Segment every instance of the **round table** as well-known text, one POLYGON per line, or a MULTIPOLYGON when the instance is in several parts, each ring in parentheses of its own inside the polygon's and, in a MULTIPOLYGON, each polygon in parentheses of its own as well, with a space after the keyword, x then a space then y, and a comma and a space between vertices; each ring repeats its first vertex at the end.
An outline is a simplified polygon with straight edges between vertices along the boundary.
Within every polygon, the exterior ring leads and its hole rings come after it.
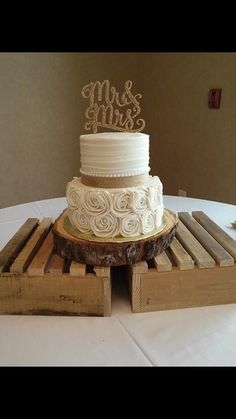
MULTIPOLYGON (((161 366, 236 365, 236 304, 133 314, 126 290, 122 283, 113 289, 112 300, 112 313, 111 317, 14 316, 0 315, 0 365, 21 366, 41 365, 50 366, 87 366, 161 366)), ((28 203, 7 208, 0 209, 0 250, 29 216, 41 219, 48 216, 55 218, 67 207, 66 198, 58 198, 28 203)), ((164 196, 164 206, 174 212, 202 210, 232 237, 236 240, 236 230, 231 227, 231 222, 236 220, 236 206, 228 204, 197 199, 172 196, 164 196)))

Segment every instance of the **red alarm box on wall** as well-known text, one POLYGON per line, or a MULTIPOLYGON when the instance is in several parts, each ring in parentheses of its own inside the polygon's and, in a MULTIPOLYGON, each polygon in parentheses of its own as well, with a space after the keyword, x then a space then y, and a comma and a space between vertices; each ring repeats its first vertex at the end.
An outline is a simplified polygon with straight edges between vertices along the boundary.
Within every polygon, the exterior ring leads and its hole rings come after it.
POLYGON ((209 108, 214 109, 219 109, 220 107, 221 99, 221 95, 222 89, 218 88, 214 88, 216 89, 210 89, 209 94, 209 98, 208 105, 209 103, 209 108))

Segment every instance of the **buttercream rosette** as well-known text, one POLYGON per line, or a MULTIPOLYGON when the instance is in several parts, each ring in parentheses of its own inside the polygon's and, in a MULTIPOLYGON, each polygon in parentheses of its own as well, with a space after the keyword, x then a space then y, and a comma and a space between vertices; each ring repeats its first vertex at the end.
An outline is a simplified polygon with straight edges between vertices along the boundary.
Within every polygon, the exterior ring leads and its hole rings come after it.
POLYGON ((74 178, 67 186, 67 199, 69 210, 69 219, 72 225, 76 229, 82 233, 96 237, 107 238, 121 237, 133 238, 155 232, 161 227, 163 214, 164 210, 162 192, 162 185, 158 177, 149 176, 149 182, 144 185, 124 188, 106 188, 90 187, 82 183, 80 178, 74 178))
POLYGON ((147 209, 147 195, 146 188, 144 188, 140 190, 134 190, 131 195, 131 207, 134 213, 140 214, 145 212, 147 209))
POLYGON ((83 196, 83 205, 88 214, 92 216, 100 215, 104 215, 108 213, 110 210, 112 203, 110 194, 105 190, 101 190, 97 191, 93 189, 91 189, 86 192, 83 196))
POLYGON ((81 232, 85 234, 91 234, 92 232, 90 222, 90 218, 84 209, 79 209, 73 210, 69 209, 68 214, 69 219, 72 225, 76 228, 81 232))
POLYGON ((140 235, 141 231, 141 227, 140 218, 138 214, 131 213, 120 220, 120 234, 124 237, 134 237, 140 235))
POLYGON ((131 212, 130 201, 131 203, 131 192, 122 190, 122 191, 117 193, 113 193, 113 207, 112 211, 115 216, 119 217, 123 217, 127 215, 131 212))
POLYGON ((95 236, 100 237, 107 238, 111 237, 112 238, 118 235, 119 233, 118 219, 111 214, 109 213, 107 214, 99 215, 91 218, 91 229, 95 236))
POLYGON ((142 233, 145 234, 155 229, 156 220, 156 216, 155 212, 148 209, 141 217, 142 233))
POLYGON ((74 178, 72 182, 68 183, 66 190, 66 197, 68 205, 69 208, 74 210, 78 209, 82 209, 82 198, 81 189, 79 188, 79 184, 77 180, 77 178, 74 178))

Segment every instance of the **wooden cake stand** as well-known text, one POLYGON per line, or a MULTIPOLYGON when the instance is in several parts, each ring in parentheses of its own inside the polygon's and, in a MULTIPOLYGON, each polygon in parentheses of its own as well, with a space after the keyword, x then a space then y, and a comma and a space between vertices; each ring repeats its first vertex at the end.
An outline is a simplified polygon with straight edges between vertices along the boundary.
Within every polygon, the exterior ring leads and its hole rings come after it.
POLYGON ((54 249, 57 254, 70 260, 90 265, 105 266, 112 266, 129 265, 137 263, 143 260, 148 260, 158 255, 168 248, 175 234, 178 222, 178 216, 169 210, 165 209, 163 218, 164 222, 163 229, 158 233, 150 237, 139 239, 128 240, 124 238, 119 240, 114 239, 109 241, 99 240, 95 241, 80 237, 78 232, 71 225, 68 218, 66 208, 55 222, 53 227, 54 241, 54 249))

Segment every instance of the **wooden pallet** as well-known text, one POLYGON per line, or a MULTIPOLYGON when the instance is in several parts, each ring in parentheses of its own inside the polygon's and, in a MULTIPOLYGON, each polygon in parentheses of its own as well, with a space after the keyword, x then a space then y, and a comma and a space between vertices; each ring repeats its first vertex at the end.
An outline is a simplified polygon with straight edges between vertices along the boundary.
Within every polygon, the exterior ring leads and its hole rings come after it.
POLYGON ((191 214, 183 212, 178 213, 179 221, 175 237, 167 251, 147 262, 140 262, 128 268, 128 280, 133 312, 145 312, 169 309, 203 306, 232 303, 236 303, 236 242, 206 215, 200 211, 196 211, 191 214))
MULTIPOLYGON (((191 214, 179 212, 179 223, 177 229, 176 236, 167 250, 158 256, 146 262, 140 262, 133 265, 120 267, 122 269, 114 271, 117 280, 128 277, 133 312, 144 312, 168 309, 223 304, 236 302, 236 242, 202 212, 198 211, 191 214)), ((51 218, 44 218, 40 223, 38 219, 29 218, 0 252, 0 314, 90 315, 107 316, 111 315, 111 270, 116 268, 88 265, 70 261, 54 253, 54 244, 51 218)))
POLYGON ((51 218, 45 218, 40 222, 35 218, 29 218, 0 252, 0 314, 8 314, 85 315, 110 316, 111 312, 111 293, 110 268, 87 265, 73 262, 61 257, 54 253, 54 244, 51 218))

